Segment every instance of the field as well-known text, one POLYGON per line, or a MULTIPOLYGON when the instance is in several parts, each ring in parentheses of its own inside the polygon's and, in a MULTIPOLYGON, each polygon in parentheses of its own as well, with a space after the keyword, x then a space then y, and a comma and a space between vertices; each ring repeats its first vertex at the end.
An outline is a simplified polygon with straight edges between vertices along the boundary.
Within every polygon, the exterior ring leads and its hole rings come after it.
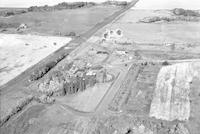
POLYGON ((1 62, 0 69, 1 67, 0 74, 0 86, 1 86, 18 75, 20 74, 28 68, 35 64, 41 60, 61 47, 67 44, 71 39, 66 37, 57 37, 30 35, 26 36, 26 35, 6 34, 0 34, 0 62, 1 62))
POLYGON ((198 44, 199 42, 200 35, 199 30, 200 32, 199 20, 193 21, 182 21, 180 20, 168 22, 169 21, 159 21, 150 23, 146 23, 140 22, 141 20, 146 19, 157 16, 162 17, 166 17, 170 18, 171 17, 175 17, 171 12, 171 10, 144 10, 140 9, 138 10, 132 9, 127 12, 122 18, 106 28, 114 29, 118 28, 123 30, 126 37, 131 39, 138 43, 142 43, 161 44, 173 43, 182 44, 188 44, 186 43, 198 44))
POLYGON ((90 29, 96 25, 97 25, 97 23, 101 22, 116 11, 117 11, 121 8, 120 7, 108 6, 96 6, 94 7, 77 9, 46 12, 30 12, 23 14, 13 16, 5 17, 0 17, 0 32, 2 29, 6 33, 19 33, 21 32, 25 34, 26 33, 38 34, 49 35, 70 36, 70 32, 73 32, 78 36, 83 34, 90 29), (19 25, 21 24, 25 24, 29 27, 23 31, 16 31, 17 27, 21 26, 19 25))

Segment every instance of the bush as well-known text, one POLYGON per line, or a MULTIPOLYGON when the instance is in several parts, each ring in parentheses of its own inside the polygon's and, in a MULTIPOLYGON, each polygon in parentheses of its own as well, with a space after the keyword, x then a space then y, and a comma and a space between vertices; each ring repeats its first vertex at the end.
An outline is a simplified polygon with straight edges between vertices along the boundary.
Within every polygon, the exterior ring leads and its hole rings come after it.
POLYGON ((32 12, 36 10, 38 7, 36 6, 32 6, 28 8, 28 10, 27 8, 28 12, 32 12))
POLYGON ((75 32, 71 32, 70 31, 69 36, 76 36, 76 33, 75 32))
POLYGON ((157 21, 161 21, 160 17, 154 16, 156 17, 148 17, 144 18, 141 20, 140 21, 140 22, 147 23, 152 23, 157 21))
POLYGON ((5 11, 2 13, 0 14, 3 15, 4 17, 13 16, 14 15, 26 13, 28 11, 22 10, 15 10, 13 11, 5 11))
POLYGON ((69 36, 74 37, 76 36, 76 33, 74 32, 68 32, 70 33, 66 33, 65 36, 69 36))
POLYGON ((126 1, 108 1, 110 0, 104 2, 101 4, 105 5, 109 5, 122 6, 127 6, 128 4, 128 2, 126 1))
POLYGON ((47 96, 47 95, 44 94, 40 96, 41 97, 36 98, 36 102, 37 101, 41 103, 47 104, 51 104, 55 102, 55 98, 47 96))
POLYGON ((47 71, 48 70, 54 67, 57 63, 56 61, 52 61, 48 63, 47 63, 45 67, 46 69, 47 67, 47 71))
POLYGON ((171 65, 166 61, 165 61, 161 64, 164 66, 171 65))
POLYGON ((6 32, 8 30, 6 29, 2 29, 1 32, 6 32))
POLYGON ((19 23, 8 23, 0 22, 0 28, 5 28, 3 29, 8 28, 16 28, 21 24, 19 23))
POLYGON ((174 10, 173 8, 173 13, 176 15, 184 15, 185 11, 184 9, 180 8, 175 8, 174 10))
POLYGON ((126 1, 120 1, 122 2, 118 1, 118 6, 127 6, 128 4, 128 2, 126 1))
POLYGON ((32 75, 31 73, 30 80, 30 81, 34 81, 39 79, 43 77, 47 72, 57 64, 57 62, 53 61, 46 64, 46 65, 34 71, 32 75))
POLYGON ((168 22, 176 20, 173 18, 165 17, 161 17, 155 16, 153 17, 146 17, 141 20, 139 20, 139 22, 148 23, 152 23, 160 21, 167 21, 168 22))
POLYGON ((107 54, 108 56, 109 53, 105 51, 97 51, 97 54, 107 54))
POLYGON ((58 62, 59 62, 67 56, 64 54, 63 54, 56 59, 56 60, 48 62, 47 64, 42 67, 40 67, 40 68, 35 70, 30 76, 30 79, 28 80, 33 81, 40 79, 41 78, 47 73, 55 66, 56 66, 58 62))
POLYGON ((21 11, 19 12, 21 13, 27 13, 27 11, 23 10, 21 11))
POLYGON ((14 15, 16 14, 12 11, 7 12, 5 13, 5 17, 13 15, 14 15))
POLYGON ((199 13, 192 10, 185 10, 181 8, 175 8, 175 10, 174 8, 172 12, 176 15, 190 16, 200 17, 200 14, 199 13))

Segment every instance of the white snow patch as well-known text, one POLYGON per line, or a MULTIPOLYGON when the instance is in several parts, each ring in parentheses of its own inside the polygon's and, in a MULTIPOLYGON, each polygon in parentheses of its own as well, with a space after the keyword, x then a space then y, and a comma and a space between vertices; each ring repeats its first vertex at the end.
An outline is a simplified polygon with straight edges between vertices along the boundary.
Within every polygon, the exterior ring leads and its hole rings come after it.
POLYGON ((71 38, 61 37, 43 36, 31 35, 27 35, 7 34, 0 34, 0 86, 6 83, 15 77, 20 74, 28 68, 37 63, 42 59, 66 44, 71 40, 71 38))

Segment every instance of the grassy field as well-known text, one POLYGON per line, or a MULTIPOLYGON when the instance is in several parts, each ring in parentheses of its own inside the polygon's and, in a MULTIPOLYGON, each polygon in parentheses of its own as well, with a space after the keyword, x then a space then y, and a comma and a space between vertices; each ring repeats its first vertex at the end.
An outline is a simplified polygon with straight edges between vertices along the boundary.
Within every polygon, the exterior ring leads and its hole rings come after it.
POLYGON ((7 17, 0 17, 0 31, 4 30, 2 31, 5 33, 17 33, 16 29, 20 24, 24 23, 28 25, 28 29, 24 30, 23 29, 23 33, 38 33, 48 35, 60 35, 65 36, 69 35, 70 32, 74 32, 77 34, 75 35, 80 35, 84 33, 90 29, 94 26, 99 22, 101 22, 112 14, 120 9, 120 7, 112 6, 93 6, 95 7, 66 10, 47 12, 31 12, 23 14, 7 17))

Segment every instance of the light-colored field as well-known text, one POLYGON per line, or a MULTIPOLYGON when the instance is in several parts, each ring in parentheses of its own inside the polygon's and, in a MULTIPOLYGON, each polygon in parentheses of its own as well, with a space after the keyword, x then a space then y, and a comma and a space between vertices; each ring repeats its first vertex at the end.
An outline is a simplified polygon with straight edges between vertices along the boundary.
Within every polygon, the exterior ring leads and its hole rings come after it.
POLYGON ((154 9, 152 10, 159 9, 170 9, 177 8, 194 9, 200 9, 200 1, 198 0, 139 0, 139 2, 135 5, 136 6, 132 8, 135 9, 154 9))
POLYGON ((56 37, 29 35, 25 35, 5 34, 0 34, 0 63, 1 61, 0 68, 0 85, 4 84, 18 75, 47 56, 69 42, 72 38, 64 37, 56 37))
POLYGON ((160 71, 157 77, 156 88, 154 92, 154 97, 151 104, 150 115, 150 116, 154 117, 158 119, 169 120, 171 121, 176 119, 181 120, 188 120, 190 116, 190 100, 189 96, 190 90, 190 85, 195 77, 199 78, 200 62, 195 62, 193 63, 182 63, 171 65, 172 66, 163 67, 160 71))
POLYGON ((97 84, 93 87, 87 89, 86 91, 82 92, 81 92, 75 96, 66 98, 67 100, 61 102, 66 102, 64 103, 71 107, 77 110, 87 112, 94 112, 95 110, 95 109, 105 94, 109 88, 111 83, 105 83, 107 84, 103 83, 105 84, 97 84))

